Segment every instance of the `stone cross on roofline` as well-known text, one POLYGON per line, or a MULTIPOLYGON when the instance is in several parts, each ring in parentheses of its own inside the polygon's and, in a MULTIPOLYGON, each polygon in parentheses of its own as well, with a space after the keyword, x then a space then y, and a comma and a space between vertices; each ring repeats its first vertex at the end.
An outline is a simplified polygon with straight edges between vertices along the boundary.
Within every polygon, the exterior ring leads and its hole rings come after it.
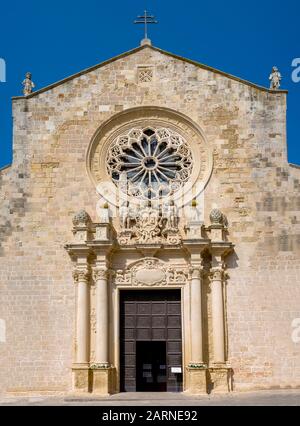
POLYGON ((151 15, 148 14, 147 10, 145 10, 143 15, 138 16, 136 20, 133 22, 136 24, 143 24, 144 26, 144 38, 141 42, 141 45, 147 44, 151 44, 151 40, 149 39, 148 38, 148 25, 151 24, 157 24, 158 22, 155 18, 155 16, 151 15))

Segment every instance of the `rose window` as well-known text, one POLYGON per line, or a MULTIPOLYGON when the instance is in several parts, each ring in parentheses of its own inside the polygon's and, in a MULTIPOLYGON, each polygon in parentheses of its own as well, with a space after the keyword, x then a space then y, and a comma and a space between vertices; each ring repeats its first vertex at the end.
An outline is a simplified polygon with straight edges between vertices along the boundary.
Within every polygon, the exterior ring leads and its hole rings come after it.
POLYGON ((121 191, 126 193, 130 196, 141 198, 155 199, 171 195, 182 187, 191 175, 193 162, 191 150, 182 136, 172 130, 165 128, 149 128, 141 129, 135 128, 117 138, 110 147, 107 157, 107 170, 113 181, 119 187, 121 191))

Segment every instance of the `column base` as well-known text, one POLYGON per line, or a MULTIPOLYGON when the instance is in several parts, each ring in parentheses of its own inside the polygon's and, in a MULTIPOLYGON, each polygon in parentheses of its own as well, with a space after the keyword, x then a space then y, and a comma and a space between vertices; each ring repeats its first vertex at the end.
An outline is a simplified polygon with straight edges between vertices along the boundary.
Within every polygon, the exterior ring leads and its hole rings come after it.
POLYGON ((187 385, 186 392, 192 394, 196 395, 199 394, 207 394, 207 369, 205 368, 195 368, 187 367, 187 385))
POLYGON ((110 395, 115 392, 116 386, 115 380, 116 376, 115 372, 115 368, 111 367, 105 368, 91 369, 92 375, 92 390, 93 394, 104 396, 110 395))
POLYGON ((232 379, 233 371, 231 367, 223 364, 217 364, 211 365, 208 369, 208 383, 209 393, 227 393, 232 391, 232 379))
POLYGON ((73 364, 72 368, 73 380, 73 390, 77 392, 84 393, 90 392, 91 379, 89 365, 87 364, 73 364))

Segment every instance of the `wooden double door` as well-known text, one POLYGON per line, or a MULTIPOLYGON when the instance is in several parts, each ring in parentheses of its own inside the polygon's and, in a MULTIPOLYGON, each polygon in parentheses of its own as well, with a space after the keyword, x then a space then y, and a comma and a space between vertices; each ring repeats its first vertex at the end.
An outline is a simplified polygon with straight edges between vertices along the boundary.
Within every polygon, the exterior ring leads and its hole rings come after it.
POLYGON ((181 290, 123 290, 120 296, 120 367, 121 391, 133 392, 138 391, 169 391, 173 392, 182 391, 182 340, 181 317, 181 290))

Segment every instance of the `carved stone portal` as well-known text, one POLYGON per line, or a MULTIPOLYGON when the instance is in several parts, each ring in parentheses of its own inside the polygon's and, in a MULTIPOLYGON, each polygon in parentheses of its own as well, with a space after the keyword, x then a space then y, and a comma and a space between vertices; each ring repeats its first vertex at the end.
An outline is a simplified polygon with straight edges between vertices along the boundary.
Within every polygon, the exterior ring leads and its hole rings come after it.
POLYGON ((119 232, 116 231, 111 220, 103 220, 99 223, 93 223, 86 211, 80 211, 73 219, 73 241, 65 246, 74 261, 74 279, 77 299, 75 347, 73 368, 74 386, 75 390, 103 395, 118 391, 118 378, 120 373, 118 341, 114 338, 117 334, 111 333, 112 327, 118 328, 114 320, 118 315, 119 290, 128 289, 177 288, 182 290, 183 320, 184 346, 183 350, 186 362, 182 370, 185 377, 185 390, 194 394, 210 391, 219 392, 231 390, 230 369, 226 359, 226 304, 224 288, 227 279, 225 257, 233 248, 232 243, 226 241, 224 237, 227 222, 222 212, 216 209, 211 212, 210 219, 212 223, 208 227, 198 222, 179 222, 177 209, 172 199, 163 205, 147 200, 135 212, 132 205, 126 203, 119 221, 119 232), (212 337, 212 350, 208 357, 204 355, 203 327, 202 298, 205 280, 210 281, 211 300, 210 305, 211 313, 210 326, 212 337), (204 258, 210 263, 203 269, 204 258), (137 257, 137 253, 142 253, 142 258, 137 257), (130 263, 129 259, 138 259, 130 263), (190 230, 184 233, 184 229, 190 230))

